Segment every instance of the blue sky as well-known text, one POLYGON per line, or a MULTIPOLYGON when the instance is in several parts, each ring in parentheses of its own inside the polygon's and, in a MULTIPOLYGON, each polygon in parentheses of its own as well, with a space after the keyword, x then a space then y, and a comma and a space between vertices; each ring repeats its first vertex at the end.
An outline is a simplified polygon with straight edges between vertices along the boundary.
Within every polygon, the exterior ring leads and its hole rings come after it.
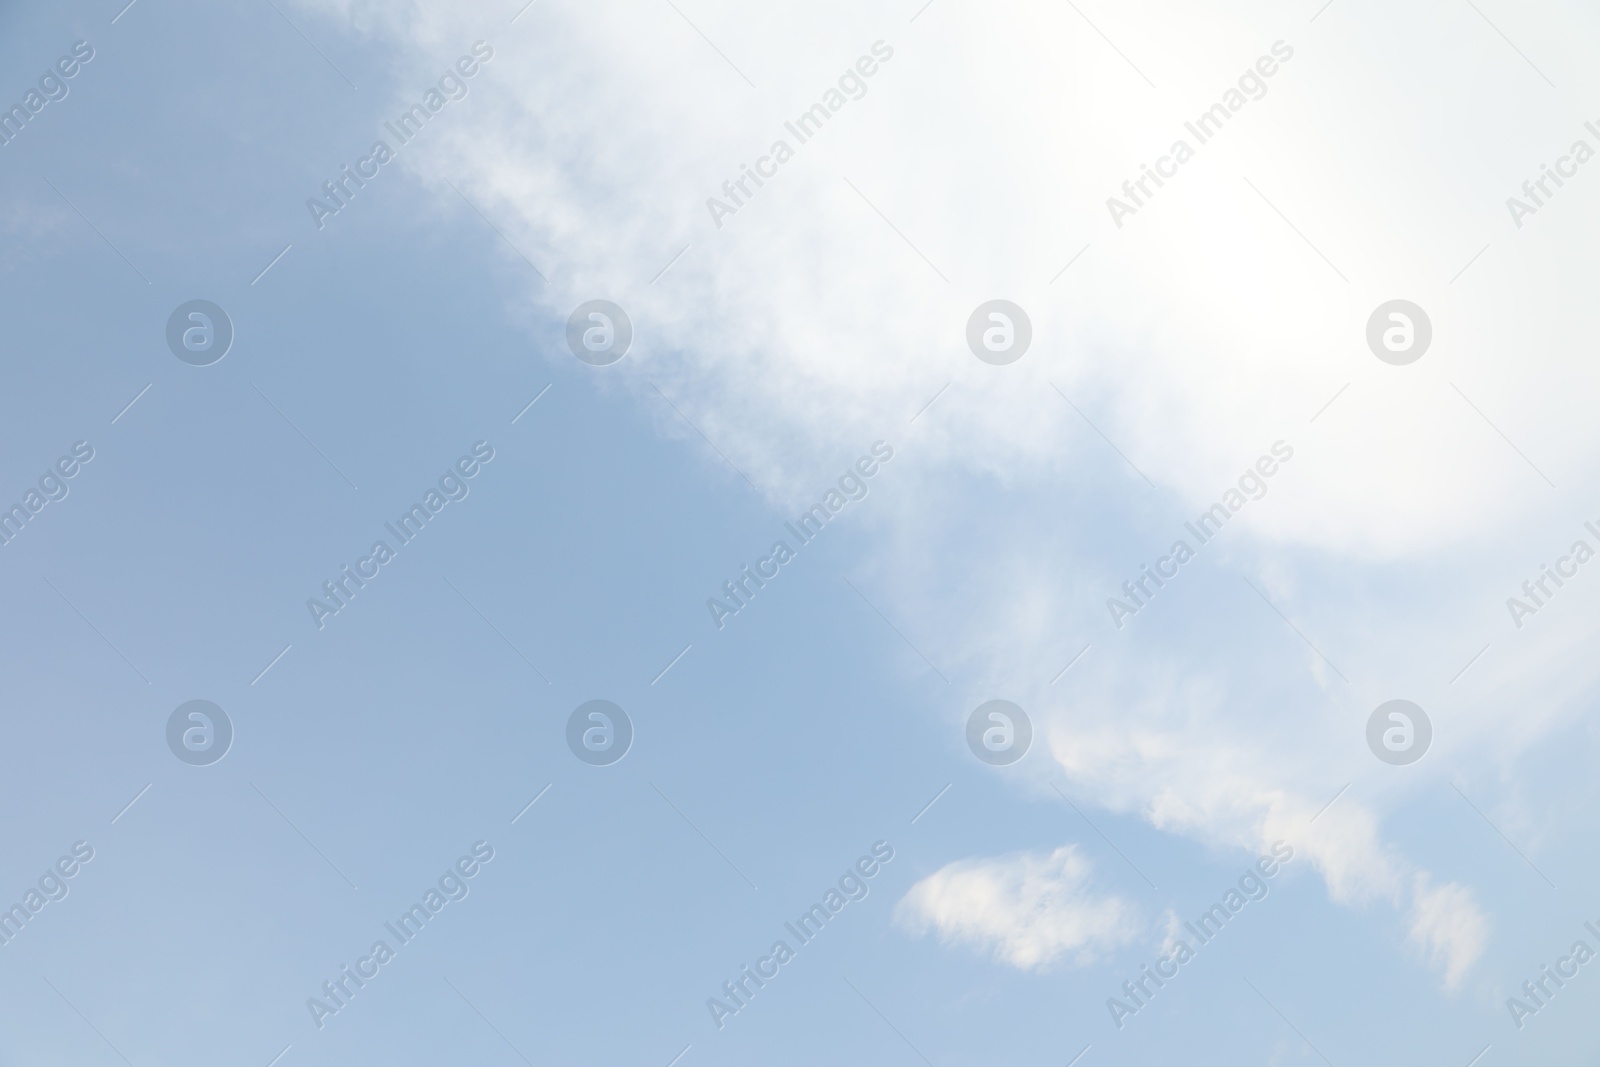
POLYGON ((1596 576, 1586 564, 1519 629, 1505 603, 1600 520, 1590 360, 1593 196, 1585 166, 1519 228, 1504 202, 1585 133, 1587 12, 1568 4, 1395 12, 1358 0, 1321 4, 805 6, 268 2, 226 8, 141 0, 0 11, 0 102, 16 100, 80 40, 95 54, 0 153, 5 343, 0 502, 9 506, 82 440, 95 454, 0 553, 7 743, 0 750, 0 905, 19 901, 80 840, 95 853, 0 951, 0 1062, 301 1064, 464 1057, 487 1063, 1040 1063, 1533 1063, 1573 1057, 1600 990, 1589 963, 1519 1028, 1506 1002, 1600 923, 1595 804, 1596 576), (1120 228, 1105 204, 1280 40, 1295 52, 1251 103, 1120 228), (705 606, 879 440, 895 452, 852 501, 720 630, 705 606), (494 58, 321 229, 305 203, 481 40, 494 58), (1294 458, 1120 630, 1106 604, 1280 440, 1294 458), (1123 1027, 1106 1006, 1279 840, 1295 858, 1123 1027), (495 457, 321 629, 305 605, 481 441, 495 457), (705 204, 881 40, 894 57, 721 228, 705 204), (879 841, 894 858, 723 1027, 706 1007, 879 841), (307 1005, 479 841, 495 856, 322 1027, 307 1005), (1395 768, 1366 748, 1367 717, 1396 697, 1426 708, 1435 738, 1420 762, 1395 768), (1391 367, 1366 348, 1371 310, 1398 297, 1427 309, 1435 340, 1417 363, 1391 367), (567 315, 595 298, 625 307, 635 335, 622 360, 593 367, 567 349, 567 315), (992 698, 1020 704, 1034 729, 1021 761, 991 767, 966 748, 967 715, 992 698), (623 760, 592 767, 566 747, 568 715, 594 698, 623 707, 635 734, 623 760), (193 367, 167 349, 167 317, 194 298, 222 306, 235 332, 224 359, 193 367), (994 367, 967 350, 966 319, 993 298, 1025 308, 1034 338, 1022 360, 994 367), (193 767, 166 747, 168 716, 196 698, 223 707, 235 734, 223 760, 193 767))

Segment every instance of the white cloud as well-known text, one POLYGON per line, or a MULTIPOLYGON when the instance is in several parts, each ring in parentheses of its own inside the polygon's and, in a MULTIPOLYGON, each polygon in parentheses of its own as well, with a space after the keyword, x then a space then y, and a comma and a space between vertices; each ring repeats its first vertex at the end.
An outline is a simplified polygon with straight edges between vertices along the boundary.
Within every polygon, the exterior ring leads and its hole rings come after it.
POLYGON ((1020 969, 1045 970, 1065 957, 1079 966, 1093 961, 1097 955, 1133 941, 1140 929, 1133 903, 1115 895, 1096 891, 1091 882, 1092 864, 1071 845, 1047 853, 1037 852, 954 862, 918 882, 896 906, 896 920, 915 933, 937 932, 942 942, 961 944, 990 954, 994 959, 1020 969))
MULTIPOLYGON (((808 5, 806 18, 734 4, 696 3, 694 21, 761 87, 753 91, 669 5, 539 3, 508 28, 463 3, 398 14, 364 2, 331 4, 402 45, 420 75, 480 32, 500 49, 466 101, 405 158, 464 225, 476 225, 443 179, 462 187, 554 280, 531 288, 525 312, 563 316, 579 301, 605 293, 627 306, 641 331, 630 369, 691 395, 712 439, 777 495, 809 490, 815 465, 839 437, 896 428, 947 380, 958 384, 944 417, 922 427, 923 447, 956 467, 1042 473, 1107 458, 1045 384, 1060 383, 1155 482, 1197 508, 1276 436, 1324 436, 1339 462, 1306 464, 1288 506, 1259 520, 1271 538, 1380 561, 1504 527, 1546 487, 1450 386, 1455 381, 1562 484, 1593 480, 1594 429, 1578 394, 1600 387, 1600 368, 1562 359, 1563 340, 1593 325, 1594 308, 1558 301, 1583 266, 1555 281, 1521 279, 1516 263, 1571 255, 1507 228, 1500 202, 1518 183, 1481 170, 1475 147, 1405 143, 1402 128, 1371 129, 1397 91, 1439 107, 1438 117, 1500 113, 1516 96, 1444 56, 1424 72, 1375 64, 1372 83, 1353 86, 1324 60, 1327 37, 1268 18, 1166 7, 1160 20, 1122 27, 1169 88, 1152 93, 1071 9, 1018 2, 929 12, 912 25, 840 3, 808 5), (1295 37, 1295 58, 1139 215, 1114 229, 1103 205, 1277 38, 1295 37), (879 38, 896 56, 721 230, 704 205, 879 38), (1402 373, 1371 358, 1360 339, 1367 312, 1400 290, 1433 310, 1439 356, 1402 373), (1016 298, 1034 317, 1035 352, 1004 373, 976 364, 961 343, 967 313, 996 292, 1016 298), (1463 218, 1502 243, 1456 289, 1445 283, 1481 244, 1463 239, 1463 218), (1440 170, 1452 176, 1447 194, 1427 204, 1393 196, 1390 181, 1435 187, 1440 170), (1353 385, 1313 432, 1304 420, 1347 381, 1353 385), (1048 280, 1086 243, 1091 250, 1059 281, 1048 280), (691 249, 659 283, 649 282, 685 244, 691 249), (1485 307, 1480 278, 1508 309, 1485 307), (1550 394, 1551 374, 1583 389, 1550 394), (1311 248, 1276 214, 1275 205, 1311 239, 1311 248)), ((1529 154, 1547 154, 1546 130, 1527 130, 1529 154)))
POLYGON ((1483 954, 1489 935, 1489 925, 1470 890, 1453 882, 1434 887, 1426 874, 1418 873, 1415 878, 1414 897, 1411 913, 1410 939, 1443 974, 1445 987, 1452 990, 1460 988, 1469 968, 1483 954))
MULTIPOLYGON (((549 324, 593 296, 618 300, 635 320, 635 349, 602 380, 632 389, 668 434, 683 432, 649 387, 656 382, 787 511, 841 458, 881 435, 900 445, 894 493, 875 491, 874 594, 955 681, 948 735, 977 701, 1003 694, 1031 709, 1049 757, 1019 768, 1041 780, 1064 773, 1074 796, 1216 846, 1249 850, 1281 837, 1308 856, 1336 903, 1410 905, 1414 938, 1451 985, 1477 956, 1488 927, 1463 888, 1432 883, 1381 836, 1384 812, 1455 764, 1504 766, 1579 715, 1600 687, 1593 574, 1523 633, 1510 629, 1502 600, 1579 531, 1570 511, 1600 510, 1600 365, 1574 356, 1600 321, 1592 256, 1600 224, 1569 191, 1520 231, 1510 227, 1502 201, 1578 133, 1470 13, 1384 11, 1377 31, 1335 11, 1310 26, 1273 8, 1089 5, 1089 14, 1161 88, 1153 91, 1069 6, 935 4, 914 22, 845 2, 766 7, 701 0, 687 14, 759 88, 751 89, 671 6, 543 0, 510 26, 461 1, 402 11, 374 0, 306 1, 396 45, 397 67, 426 77, 477 35, 493 40, 498 58, 403 160, 439 197, 440 219, 482 228, 444 180, 461 187, 550 277, 509 310, 561 361, 549 324), (1280 437, 1297 457, 1126 631, 1110 628, 1103 602, 1280 437), (1281 37, 1296 57, 1121 230, 1111 226, 1103 203, 1281 37), (880 37, 896 56, 720 230, 704 205, 880 37), (1373 760, 1360 739, 1366 713, 1394 695, 1437 709, 1435 751, 1403 775, 1373 760), (1018 301, 1033 317, 1034 349, 1011 368, 979 365, 961 339, 971 308, 994 296, 1018 301), (1362 341, 1369 311, 1397 295, 1420 302, 1434 318, 1434 349, 1408 369, 1379 364, 1362 341), (1474 652, 1493 641, 1467 687, 1448 684, 1474 652), (1049 679, 1087 642, 1094 648, 1057 687, 1049 679), (951 388, 914 426, 906 420, 948 382, 951 388), (1521 718, 1508 736, 1502 709, 1514 693, 1521 718), (1343 785, 1351 790, 1313 826, 1308 820, 1343 785), (1563 489, 1556 495, 1506 438, 1563 489)), ((952 866, 940 890, 969 902, 941 915, 940 932, 989 944, 1006 960, 1041 960, 1056 936, 1007 912, 991 928, 970 903, 984 892, 1073 900, 1082 887, 1068 855, 1057 870, 952 866)), ((1582 70, 1577 31, 1540 55, 1551 66, 1582 70)))

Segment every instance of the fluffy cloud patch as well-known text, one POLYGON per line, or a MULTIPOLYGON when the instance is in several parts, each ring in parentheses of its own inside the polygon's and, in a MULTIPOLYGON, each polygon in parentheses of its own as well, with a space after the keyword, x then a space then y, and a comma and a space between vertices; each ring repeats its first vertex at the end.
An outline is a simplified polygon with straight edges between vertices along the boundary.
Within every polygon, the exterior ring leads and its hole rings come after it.
POLYGON ((1120 897, 1096 891, 1091 882, 1092 864, 1071 844, 1048 853, 1030 852, 989 859, 962 860, 948 865, 917 883, 896 906, 896 920, 906 929, 921 934, 936 932, 942 942, 962 944, 990 954, 995 960, 1023 970, 1045 970, 1065 957, 1080 966, 1091 962, 1100 954, 1133 941, 1141 928, 1132 903, 1120 897))

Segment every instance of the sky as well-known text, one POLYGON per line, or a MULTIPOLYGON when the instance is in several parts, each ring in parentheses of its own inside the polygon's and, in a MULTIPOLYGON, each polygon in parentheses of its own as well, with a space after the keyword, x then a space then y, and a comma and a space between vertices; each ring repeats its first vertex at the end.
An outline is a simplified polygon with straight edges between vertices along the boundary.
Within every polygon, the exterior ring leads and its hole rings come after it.
POLYGON ((1600 91, 1585 47, 1600 23, 1579 3, 961 3, 251 0, 241 3, 0 5, 0 398, 0 554, 6 735, 0 766, 0 1063, 315 1065, 354 1062, 717 1064, 1527 1064, 1575 1061, 1600 998, 1596 696, 1600 693, 1600 506, 1593 244, 1600 236, 1600 91))

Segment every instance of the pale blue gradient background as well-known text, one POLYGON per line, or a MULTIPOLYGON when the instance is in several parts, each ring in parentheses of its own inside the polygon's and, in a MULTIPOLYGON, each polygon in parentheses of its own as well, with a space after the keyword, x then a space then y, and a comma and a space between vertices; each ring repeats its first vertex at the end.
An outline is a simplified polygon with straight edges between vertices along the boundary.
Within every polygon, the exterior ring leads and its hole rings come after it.
MULTIPOLYGON (((1333 1064, 1464 1064, 1491 1040, 1487 1063, 1578 1062, 1600 992, 1592 966, 1520 1035, 1478 983, 1452 995, 1403 948, 1405 925, 1392 908, 1336 906, 1305 863, 1287 872, 1120 1034, 1109 1026, 1103 1000, 1157 951, 1164 907, 1190 919, 1217 898, 1252 858, 1160 832, 1143 820, 1078 805, 1161 889, 1153 890, 1069 806, 966 753, 958 724, 990 691, 960 650, 918 645, 951 680, 945 684, 841 579, 874 596, 884 512, 915 487, 974 557, 1041 540, 1122 573, 1176 533, 1186 509, 1136 480, 1084 427, 1074 483, 1012 487, 923 467, 917 442, 939 411, 879 431, 898 451, 858 502, 721 633, 707 625, 702 599, 781 535, 784 518, 655 399, 615 387, 626 367, 590 369, 564 350, 564 316, 525 321, 505 309, 540 281, 475 214, 391 166, 320 234, 308 224, 303 199, 370 144, 396 93, 413 93, 438 72, 395 68, 381 46, 295 8, 284 9, 360 87, 354 92, 271 7, 141 0, 112 26, 113 4, 0 7, 0 100, 10 102, 79 37, 97 56, 1 156, 1 496, 8 504, 78 438, 95 447, 95 459, 0 557, 4 742, 0 747, 0 898, 10 902, 80 837, 97 856, 0 956, 0 1064, 117 1064, 167 1064, 284 1063, 522 1061, 445 982, 453 982, 532 1063, 665 1064, 689 1043, 683 1064, 921 1063, 916 1052, 842 980, 848 978, 934 1064, 1064 1064, 1091 1042, 1090 1064, 1322 1062, 1243 981, 1254 981, 1333 1064), (953 860, 1074 843, 1094 862, 1096 886, 1134 901, 1148 934, 1091 965, 1028 974, 896 928, 890 911, 914 882, 953 860), (704 1004, 878 838, 897 858, 724 1032, 710 1026, 704 1004), (304 1002, 479 838, 497 857, 323 1032, 312 1028, 304 1002), (324 631, 312 629, 303 603, 480 438, 497 457, 324 631), (626 760, 599 770, 573 760, 561 736, 570 709, 597 696, 626 707, 638 733, 626 760), (197 696, 223 705, 237 730, 230 755, 211 768, 184 767, 163 746, 167 714, 197 696), (199 296, 227 308, 237 331, 231 354, 211 368, 188 368, 164 349, 170 309, 199 296), (256 392, 266 393, 360 488, 352 490, 256 392), (453 581, 546 676, 547 685, 450 589, 453 581), (756 884, 755 891, 656 793, 659 788, 756 884), (358 888, 353 890, 256 792, 265 792, 358 888), (54 182, 143 273, 148 285, 45 182, 54 182), (48 578, 148 677, 148 684, 50 588, 48 578), (253 287, 250 280, 290 241, 294 249, 253 287), (910 818, 948 782, 952 789, 913 826, 910 818)), ((1538 876, 1448 787, 1405 799, 1385 833, 1419 864, 1474 888, 1495 929, 1475 976, 1513 987, 1600 918, 1592 727, 1543 742, 1514 781, 1464 765, 1480 807, 1511 797, 1539 818, 1538 876)), ((1227 657, 1238 702, 1365 718, 1365 693, 1333 708, 1298 666, 1299 641, 1239 583, 1233 552, 1205 549, 1132 641, 1182 641, 1195 662, 1227 657)), ((494 37, 497 54, 462 107, 547 46, 526 19, 494 37)), ((1365 573, 1423 626, 1447 576, 1365 573)), ((1294 559, 1310 588, 1347 586, 1338 560, 1294 559)), ((1102 629, 1065 635, 1031 682, 1048 679, 1102 629)), ((812 479, 818 492, 871 443, 845 440, 812 479)), ((1561 543, 1582 500, 1549 519, 1546 542, 1561 543)), ((635 319, 635 353, 649 351, 652 324, 635 319)), ((1067 701, 1090 658, 1055 686, 1067 701)))

